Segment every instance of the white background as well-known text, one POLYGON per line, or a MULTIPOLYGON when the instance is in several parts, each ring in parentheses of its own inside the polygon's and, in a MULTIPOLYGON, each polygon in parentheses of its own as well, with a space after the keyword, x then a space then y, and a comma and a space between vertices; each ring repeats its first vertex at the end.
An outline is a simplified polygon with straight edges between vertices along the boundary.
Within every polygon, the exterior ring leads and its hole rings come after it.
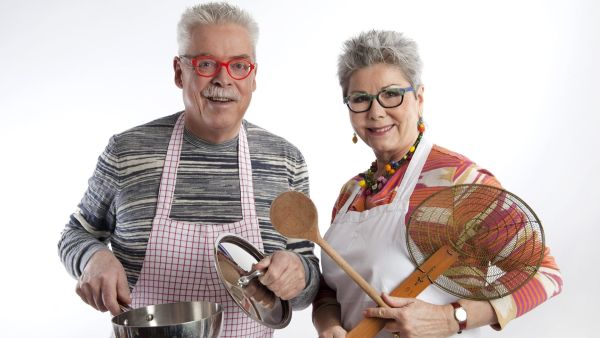
MULTIPOLYGON (((564 293, 509 325, 503 333, 485 332, 491 337, 596 337, 599 275, 597 267, 599 181, 600 69, 600 4, 594 0, 548 1, 314 1, 290 2, 280 1, 239 1, 239 5, 253 13, 261 28, 258 50, 258 87, 246 119, 289 139, 304 152, 311 175, 311 195, 319 209, 322 234, 329 224, 330 210, 341 185, 353 175, 366 169, 374 157, 364 144, 351 144, 352 132, 336 78, 336 61, 343 40, 369 28, 402 30, 419 43, 424 64, 427 134, 438 144, 464 154, 494 173, 506 187, 531 205, 543 221, 548 243, 565 277, 564 293)), ((110 330, 110 317, 84 305, 74 293, 75 282, 60 264, 56 248, 60 232, 82 196, 97 159, 112 134, 182 109, 181 91, 173 84, 172 59, 177 52, 175 29, 180 13, 194 1, 97 0, 89 1, 0 1, 0 191, 0 206, 2 214, 0 337, 106 337, 110 330)), ((295 313, 291 325, 275 334, 279 337, 314 337, 309 309, 295 313)))

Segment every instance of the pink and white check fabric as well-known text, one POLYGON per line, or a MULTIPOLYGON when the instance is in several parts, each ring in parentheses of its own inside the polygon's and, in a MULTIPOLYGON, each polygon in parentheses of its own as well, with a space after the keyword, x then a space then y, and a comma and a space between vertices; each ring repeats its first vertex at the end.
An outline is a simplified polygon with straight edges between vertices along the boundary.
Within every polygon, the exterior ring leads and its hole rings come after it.
POLYGON ((215 240, 221 233, 233 233, 243 237, 262 251, 264 250, 254 203, 251 162, 245 130, 242 125, 239 133, 238 154, 242 212, 243 219, 237 223, 223 224, 209 224, 191 223, 169 219, 176 182, 177 170, 183 141, 184 125, 184 114, 181 114, 175 126, 170 141, 163 169, 157 205, 157 209, 140 276, 132 292, 132 304, 134 308, 155 304, 202 300, 221 304, 224 308, 225 312, 221 337, 272 337, 273 329, 264 326, 248 317, 231 298, 220 281, 215 269, 213 251, 215 240))

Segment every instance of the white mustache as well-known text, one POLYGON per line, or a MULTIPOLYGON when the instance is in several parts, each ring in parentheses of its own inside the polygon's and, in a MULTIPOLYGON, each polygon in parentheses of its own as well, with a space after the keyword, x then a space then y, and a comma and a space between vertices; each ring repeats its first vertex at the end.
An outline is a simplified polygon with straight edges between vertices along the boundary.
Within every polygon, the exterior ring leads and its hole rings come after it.
POLYGON ((221 87, 214 86, 210 86, 201 91, 201 95, 208 98, 219 98, 231 100, 235 101, 239 100, 240 96, 238 92, 231 88, 226 89, 221 87))

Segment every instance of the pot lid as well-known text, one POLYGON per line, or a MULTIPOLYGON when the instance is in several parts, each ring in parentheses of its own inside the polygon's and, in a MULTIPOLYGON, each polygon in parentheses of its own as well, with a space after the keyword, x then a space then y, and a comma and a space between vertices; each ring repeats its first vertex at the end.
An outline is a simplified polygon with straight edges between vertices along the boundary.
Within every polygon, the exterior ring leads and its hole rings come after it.
POLYGON ((265 286, 259 282, 258 277, 262 272, 252 270, 252 265, 263 259, 265 255, 254 246, 242 237, 228 233, 224 233, 217 238, 214 249, 214 261, 218 276, 228 293, 238 306, 251 318, 268 327, 278 329, 286 327, 291 319, 291 307, 289 302, 281 299, 265 286))

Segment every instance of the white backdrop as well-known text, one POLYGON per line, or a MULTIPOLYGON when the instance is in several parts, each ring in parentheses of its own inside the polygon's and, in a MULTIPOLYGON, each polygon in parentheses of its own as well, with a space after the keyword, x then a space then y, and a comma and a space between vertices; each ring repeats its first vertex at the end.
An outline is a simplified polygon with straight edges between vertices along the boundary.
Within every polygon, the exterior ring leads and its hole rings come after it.
MULTIPOLYGON (((599 232, 595 211, 599 201, 599 116, 600 4, 594 0, 550 1, 299 1, 237 1, 255 16, 261 28, 258 50, 258 87, 246 119, 287 138, 301 149, 307 159, 311 177, 311 196, 319 208, 321 233, 327 229, 331 207, 344 180, 367 168, 374 157, 364 144, 351 144, 352 132, 336 79, 336 59, 343 41, 363 30, 374 28, 404 31, 418 42, 424 62, 425 116, 430 137, 438 144, 462 153, 492 171, 509 190, 524 198, 536 211, 544 225, 547 241, 565 276, 564 292, 498 333, 488 331, 490 337, 592 337, 596 329, 599 273, 594 261, 599 232)), ((176 51, 175 26, 182 11, 194 1, 84 1, 0 0, 0 128, 2 239, 0 255, 2 260, 1 337, 106 337, 110 329, 110 317, 83 304, 74 293, 75 282, 60 264, 56 249, 60 231, 82 196, 97 159, 112 134, 182 109, 181 91, 174 86, 171 64, 176 51)), ((290 326, 277 332, 276 337, 314 337, 309 309, 295 313, 290 326)))

